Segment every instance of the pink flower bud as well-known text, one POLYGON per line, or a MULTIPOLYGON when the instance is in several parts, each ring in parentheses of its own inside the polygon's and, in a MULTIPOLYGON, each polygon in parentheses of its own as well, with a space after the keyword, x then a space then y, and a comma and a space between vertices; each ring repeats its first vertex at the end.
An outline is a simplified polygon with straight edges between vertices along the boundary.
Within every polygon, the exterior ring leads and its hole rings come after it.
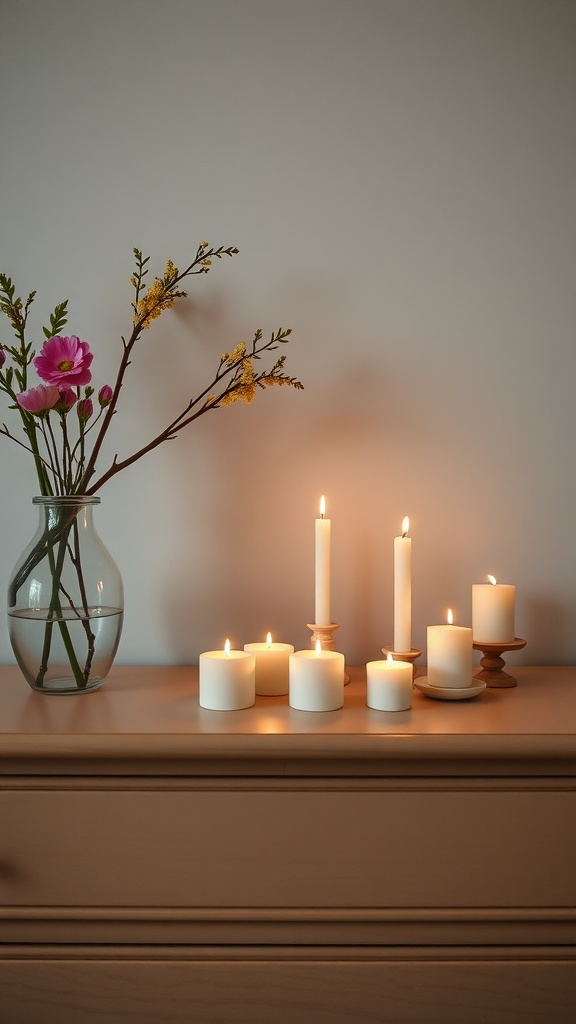
POLYGON ((78 400, 75 391, 71 388, 63 388, 60 392, 60 399, 56 406, 57 412, 66 413, 70 411, 78 400))
POLYGON ((6 354, 2 348, 0 346, 0 368, 2 367, 6 360, 6 354))
POLYGON ((79 401, 77 405, 77 411, 79 419, 83 422, 86 422, 93 414, 93 403, 91 398, 86 398, 79 401))
POLYGON ((113 391, 110 385, 104 385, 100 390, 98 394, 98 400, 101 407, 104 408, 109 405, 113 397, 113 391))

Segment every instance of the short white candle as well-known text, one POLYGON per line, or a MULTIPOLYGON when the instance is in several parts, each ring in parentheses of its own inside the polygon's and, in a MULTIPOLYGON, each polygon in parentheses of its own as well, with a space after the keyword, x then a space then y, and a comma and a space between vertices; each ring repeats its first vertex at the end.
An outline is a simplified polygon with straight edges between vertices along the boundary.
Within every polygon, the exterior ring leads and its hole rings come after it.
POLYGON ((429 685, 447 688, 461 688, 472 685, 472 628, 452 625, 452 611, 448 610, 448 625, 435 625, 427 627, 427 680, 429 685))
POLYGON ((320 517, 315 520, 315 624, 321 626, 327 626, 331 624, 331 577, 331 520, 325 517, 325 498, 323 494, 320 500, 320 517))
POLYGON ((499 643, 506 643, 515 641, 515 586, 503 584, 498 584, 493 576, 488 576, 489 583, 483 584, 473 584, 472 589, 472 625, 474 642, 499 643))
POLYGON ((292 708, 312 712, 319 712, 336 710, 342 707, 344 702, 344 679, 345 659, 343 654, 337 652, 321 650, 319 640, 314 650, 301 650, 290 655, 289 664, 289 703, 292 708))
POLYGON ((272 642, 272 635, 268 633, 266 642, 257 642, 245 644, 244 651, 253 654, 255 658, 255 669, 256 695, 284 695, 289 693, 289 655, 294 652, 294 647, 289 644, 272 642))
POLYGON ((368 662, 366 666, 367 676, 367 706, 380 711, 389 711, 393 712, 405 710, 411 708, 413 671, 412 664, 404 661, 395 661, 389 652, 387 660, 368 662))
POLYGON ((411 651, 411 538, 407 536, 409 528, 409 518, 405 517, 402 524, 402 535, 394 538, 394 651, 407 653, 411 651))
POLYGON ((199 700, 200 706, 207 709, 221 711, 238 710, 252 706, 255 702, 255 655, 242 651, 230 650, 230 644, 227 639, 224 650, 204 652, 199 656, 199 700))

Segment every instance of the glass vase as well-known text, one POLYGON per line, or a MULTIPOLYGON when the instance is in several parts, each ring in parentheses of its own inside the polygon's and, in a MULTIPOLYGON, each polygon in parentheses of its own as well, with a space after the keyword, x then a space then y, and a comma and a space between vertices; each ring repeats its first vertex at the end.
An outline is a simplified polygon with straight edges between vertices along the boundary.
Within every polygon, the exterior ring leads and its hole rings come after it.
POLYGON ((74 694, 90 692, 100 687, 111 667, 119 642, 123 621, 123 586, 118 568, 93 527, 93 509, 101 500, 93 496, 33 497, 33 503, 39 507, 39 522, 37 532, 17 563, 10 580, 8 592, 8 617, 10 641, 20 669, 34 691, 49 694, 74 694))

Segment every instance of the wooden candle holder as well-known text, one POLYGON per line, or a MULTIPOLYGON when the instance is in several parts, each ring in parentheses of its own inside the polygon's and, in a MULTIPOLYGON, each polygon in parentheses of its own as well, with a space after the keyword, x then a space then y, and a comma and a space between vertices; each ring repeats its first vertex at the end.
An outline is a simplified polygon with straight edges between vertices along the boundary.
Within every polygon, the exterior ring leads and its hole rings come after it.
POLYGON ((322 650, 335 650, 336 648, 333 632, 339 628, 339 624, 331 624, 327 626, 320 626, 308 623, 308 628, 312 630, 311 648, 315 648, 318 639, 322 650))
POLYGON ((414 663, 422 654, 421 650, 413 648, 408 652, 403 652, 395 651, 393 647, 389 646, 383 646, 382 651, 386 656, 390 653, 393 659, 399 661, 405 661, 411 663, 413 667, 413 680, 415 679, 418 673, 418 669, 414 663))
POLYGON ((484 652, 480 662, 481 670, 473 677, 485 682, 487 687, 500 688, 508 688, 517 686, 517 680, 511 675, 503 671, 505 662, 501 655, 505 651, 513 651, 520 650, 526 646, 527 640, 516 638, 513 642, 499 643, 473 642, 473 649, 484 652))
MULTIPOLYGON (((320 626, 316 624, 307 623, 308 627, 312 632, 311 645, 312 650, 316 648, 316 643, 319 639, 321 650, 336 651, 336 644, 332 633, 339 628, 339 624, 333 623, 327 626, 320 626)), ((348 684, 350 680, 349 674, 345 673, 344 678, 344 685, 348 684)))

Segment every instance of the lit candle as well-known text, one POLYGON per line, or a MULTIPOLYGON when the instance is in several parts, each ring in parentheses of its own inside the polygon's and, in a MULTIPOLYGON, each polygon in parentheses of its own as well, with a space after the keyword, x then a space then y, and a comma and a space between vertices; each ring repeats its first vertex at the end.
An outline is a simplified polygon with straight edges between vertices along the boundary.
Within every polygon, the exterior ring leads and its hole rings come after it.
POLYGON ((447 688, 461 688, 472 685, 472 628, 453 625, 452 611, 448 609, 448 624, 427 626, 427 680, 429 685, 447 688))
POLYGON ((515 638, 515 586, 503 584, 498 584, 493 576, 488 575, 489 584, 473 584, 472 589, 472 625, 474 642, 499 643, 513 642, 515 638))
POLYGON ((344 677, 345 659, 343 654, 332 651, 322 650, 318 639, 314 650, 301 650, 289 655, 289 703, 291 707, 302 711, 319 712, 336 710, 342 707, 344 702, 344 677))
POLYGON ((325 498, 323 494, 320 500, 320 517, 315 520, 315 624, 321 626, 327 626, 331 624, 330 590, 331 519, 325 518, 325 498))
POLYGON ((413 671, 412 664, 404 661, 395 661, 389 652, 386 660, 374 661, 367 663, 367 707, 382 711, 401 711, 411 708, 413 671))
POLYGON ((273 642, 270 631, 265 643, 257 642, 244 645, 244 651, 253 654, 255 658, 255 669, 256 695, 283 695, 289 693, 289 655, 294 652, 294 647, 289 644, 273 642))
POLYGON ((402 535, 394 538, 394 651, 407 653, 411 651, 411 539, 407 535, 409 528, 409 518, 405 517, 402 524, 402 535))
POLYGON ((252 706, 255 702, 255 655, 246 652, 230 650, 230 643, 227 639, 224 650, 204 652, 199 656, 199 702, 201 707, 219 711, 238 710, 252 706))

